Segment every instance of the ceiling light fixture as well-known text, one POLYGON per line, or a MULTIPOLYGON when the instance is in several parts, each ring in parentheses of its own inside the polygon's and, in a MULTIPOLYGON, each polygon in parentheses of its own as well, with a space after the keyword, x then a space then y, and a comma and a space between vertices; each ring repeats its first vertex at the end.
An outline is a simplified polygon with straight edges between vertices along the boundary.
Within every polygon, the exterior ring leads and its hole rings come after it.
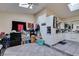
POLYGON ((19 3, 19 7, 30 8, 28 9, 33 9, 33 6, 35 6, 31 3, 19 3))

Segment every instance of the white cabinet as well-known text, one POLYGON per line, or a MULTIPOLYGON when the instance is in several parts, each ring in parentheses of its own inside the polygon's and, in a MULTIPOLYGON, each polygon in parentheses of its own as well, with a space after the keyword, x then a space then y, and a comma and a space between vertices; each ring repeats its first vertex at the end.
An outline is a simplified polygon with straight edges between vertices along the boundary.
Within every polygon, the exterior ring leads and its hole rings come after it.
POLYGON ((56 33, 56 39, 59 40, 61 39, 62 41, 63 37, 62 33, 58 33, 57 35, 56 33))
POLYGON ((76 34, 72 34, 71 39, 73 41, 75 41, 79 42, 79 33, 74 33, 76 34))
POLYGON ((64 33, 63 39, 64 38, 65 40, 69 40, 79 42, 79 33, 69 32, 68 33, 64 33))
MULTIPOLYGON (((59 42, 60 41, 62 41, 62 33, 56 34, 56 28, 53 28, 53 23, 56 21, 53 21, 54 16, 52 15, 47 17, 46 15, 42 15, 41 17, 40 15, 37 22, 40 26, 40 30, 42 37, 45 41, 46 44, 50 45, 50 46, 55 44, 59 42), (51 33, 47 33, 47 27, 51 27, 51 33), (44 23, 47 24, 43 26, 40 24, 42 24, 44 23)), ((55 27, 56 27, 56 26, 55 25, 55 27)))
POLYGON ((64 40, 63 37, 63 33, 57 33, 55 39, 56 43, 57 42, 64 40))
POLYGON ((70 35, 71 37, 70 33, 63 33, 63 36, 64 40, 69 40, 71 38, 70 35))

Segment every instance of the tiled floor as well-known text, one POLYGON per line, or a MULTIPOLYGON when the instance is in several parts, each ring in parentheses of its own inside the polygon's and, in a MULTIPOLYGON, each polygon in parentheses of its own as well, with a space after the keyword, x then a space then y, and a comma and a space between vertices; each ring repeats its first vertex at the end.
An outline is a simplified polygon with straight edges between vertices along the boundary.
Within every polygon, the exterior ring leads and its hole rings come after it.
POLYGON ((34 43, 35 44, 27 44, 13 47, 11 47, 7 49, 6 50, 4 54, 4 56, 69 56, 70 55, 79 56, 79 43, 71 41, 66 41, 66 44, 62 45, 63 44, 58 44, 52 47, 53 48, 45 46, 40 46, 34 43), (64 52, 64 53, 63 54, 63 52, 64 52))
POLYGON ((55 50, 56 49, 52 49, 46 46, 40 46, 36 44, 25 44, 27 45, 22 45, 13 47, 6 49, 5 54, 4 52, 4 56, 67 56, 67 55, 55 50))
POLYGON ((52 46, 60 50, 70 54, 75 56, 79 56, 79 43, 77 42, 70 41, 66 41, 67 43, 63 45, 62 44, 58 44, 54 46, 52 46))

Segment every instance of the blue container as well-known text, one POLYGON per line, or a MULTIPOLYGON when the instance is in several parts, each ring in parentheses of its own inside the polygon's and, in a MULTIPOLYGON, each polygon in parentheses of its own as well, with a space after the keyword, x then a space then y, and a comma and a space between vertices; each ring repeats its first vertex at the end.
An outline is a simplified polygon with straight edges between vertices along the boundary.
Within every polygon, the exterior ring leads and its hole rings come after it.
POLYGON ((39 45, 44 45, 44 41, 45 42, 43 39, 40 39, 36 40, 36 43, 39 45))

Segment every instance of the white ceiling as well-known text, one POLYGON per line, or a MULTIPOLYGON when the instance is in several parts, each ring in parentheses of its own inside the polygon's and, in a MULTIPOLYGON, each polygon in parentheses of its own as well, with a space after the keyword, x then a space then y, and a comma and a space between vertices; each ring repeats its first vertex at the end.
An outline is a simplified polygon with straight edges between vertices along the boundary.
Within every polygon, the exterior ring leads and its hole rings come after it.
POLYGON ((71 12, 68 7, 68 3, 52 3, 54 4, 49 4, 48 7, 49 8, 55 13, 55 15, 61 18, 67 18, 79 15, 79 10, 78 10, 71 12))
POLYGON ((47 8, 51 10, 51 11, 55 13, 55 15, 61 18, 65 18, 72 17, 78 15, 79 15, 79 10, 72 12, 70 11, 67 5, 67 3, 41 3, 37 4, 37 6, 32 9, 33 10, 24 8, 18 6, 18 3, 0 3, 0 11, 3 12, 1 11, 6 12, 10 12, 17 13, 21 13, 34 14, 38 13, 39 11, 45 8, 47 8))
POLYGON ((32 9, 25 8, 21 7, 19 7, 19 3, 0 3, 0 11, 7 12, 20 13, 21 13, 34 14, 38 12, 43 8, 45 7, 45 4, 37 4, 37 6, 36 6, 32 9))

